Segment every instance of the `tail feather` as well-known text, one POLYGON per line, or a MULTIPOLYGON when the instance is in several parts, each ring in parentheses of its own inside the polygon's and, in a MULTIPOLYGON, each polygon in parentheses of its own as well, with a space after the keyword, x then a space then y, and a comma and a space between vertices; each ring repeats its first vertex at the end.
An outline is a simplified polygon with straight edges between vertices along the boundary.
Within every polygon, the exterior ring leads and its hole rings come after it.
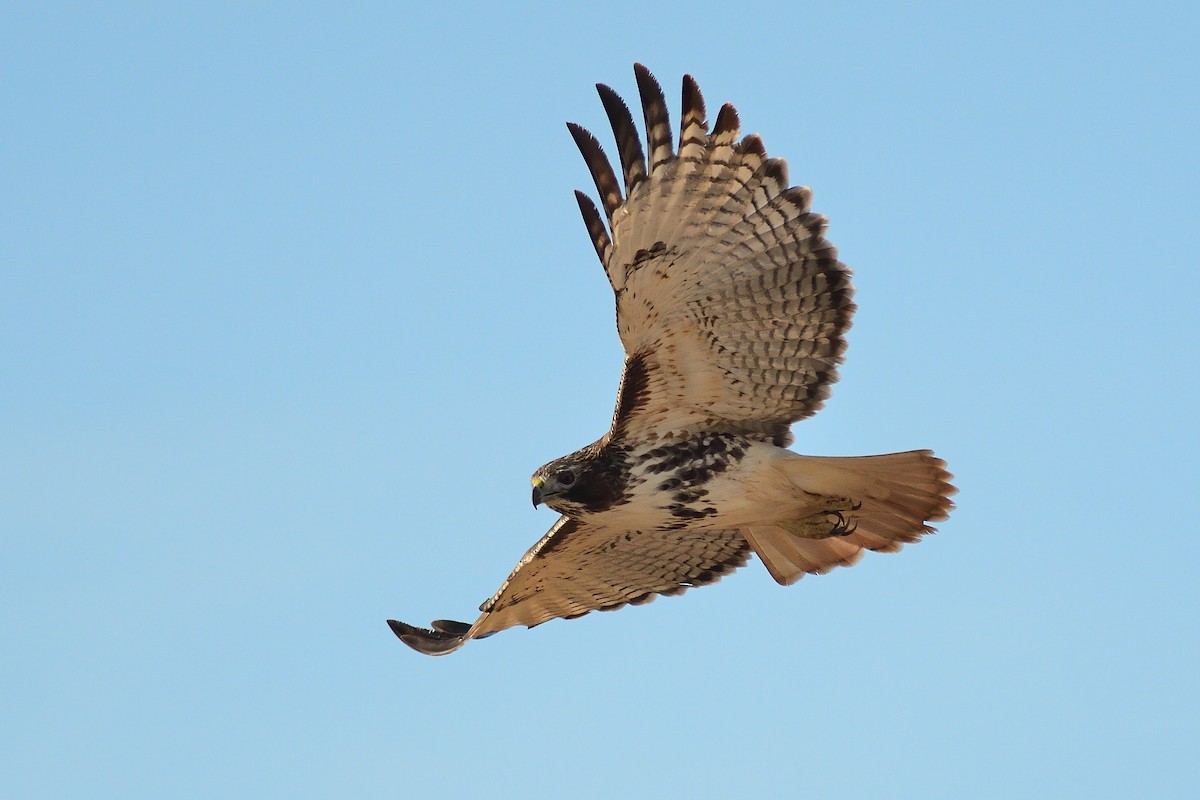
POLYGON ((787 586, 807 574, 822 574, 835 567, 853 565, 865 551, 894 552, 936 530, 927 523, 946 519, 953 505, 949 498, 956 492, 944 462, 927 449, 886 455, 857 457, 829 457, 795 456, 783 464, 796 489, 821 496, 851 498, 860 507, 845 511, 847 522, 858 527, 849 535, 819 539, 804 538, 782 527, 767 525, 747 527, 742 532, 776 581, 787 586))
POLYGON ((741 528, 742 533, 763 562, 771 576, 781 585, 790 585, 806 574, 823 574, 838 566, 851 566, 862 557, 863 548, 842 538, 820 540, 804 539, 780 527, 764 525, 741 528))

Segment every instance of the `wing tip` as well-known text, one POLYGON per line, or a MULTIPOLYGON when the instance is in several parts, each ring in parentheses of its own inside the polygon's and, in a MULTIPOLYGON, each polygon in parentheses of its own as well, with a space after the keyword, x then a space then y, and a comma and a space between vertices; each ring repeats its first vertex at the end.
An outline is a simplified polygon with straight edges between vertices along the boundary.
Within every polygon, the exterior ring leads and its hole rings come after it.
POLYGON ((445 655, 460 648, 468 641, 471 626, 465 623, 447 620, 438 620, 433 623, 433 629, 420 628, 390 618, 387 623, 392 632, 403 642, 414 650, 429 655, 445 655))

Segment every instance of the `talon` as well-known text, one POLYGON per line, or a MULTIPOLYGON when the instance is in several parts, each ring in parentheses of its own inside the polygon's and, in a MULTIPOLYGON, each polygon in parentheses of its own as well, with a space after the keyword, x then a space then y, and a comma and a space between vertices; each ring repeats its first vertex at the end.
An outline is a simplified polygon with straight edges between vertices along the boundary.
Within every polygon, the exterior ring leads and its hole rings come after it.
POLYGON ((831 536, 847 536, 857 531, 858 523, 856 519, 851 523, 847 521, 845 517, 841 511, 829 512, 829 516, 833 517, 835 521, 831 523, 832 527, 828 534, 831 536))
MULTIPOLYGON (((847 536, 857 531, 858 523, 856 519, 848 520, 843 511, 836 508, 831 508, 811 515, 798 520, 781 520, 775 523, 781 528, 803 538, 818 540, 833 537, 847 536)), ((844 503, 848 505, 850 501, 843 498, 844 503)), ((849 507, 844 510, 855 510, 849 507)))

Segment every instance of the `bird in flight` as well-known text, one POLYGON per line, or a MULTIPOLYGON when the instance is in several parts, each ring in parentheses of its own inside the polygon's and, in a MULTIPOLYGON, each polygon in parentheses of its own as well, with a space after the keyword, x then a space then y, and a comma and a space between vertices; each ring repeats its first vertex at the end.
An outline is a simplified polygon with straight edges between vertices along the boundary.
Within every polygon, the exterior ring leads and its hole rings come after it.
POLYGON ((858 457, 807 456, 789 450, 791 424, 814 414, 828 397, 846 346, 844 336, 855 310, 850 272, 825 236, 826 219, 810 210, 811 190, 789 186, 785 161, 769 157, 758 135, 740 137, 738 113, 730 103, 721 107, 710 129, 698 84, 684 76, 679 141, 675 147, 663 90, 640 63, 634 67, 645 123, 645 148, 626 103, 607 85, 596 86, 617 142, 619 177, 593 134, 572 122, 567 125, 591 173, 604 213, 582 192, 575 192, 588 233, 615 294, 618 331, 626 356, 611 428, 596 442, 539 468, 532 477, 532 500, 562 514, 544 537, 528 550, 473 623, 436 619, 428 629, 388 620, 399 639, 422 653, 441 655, 508 628, 638 604, 714 582, 746 563, 753 551, 780 585, 857 562, 865 550, 892 552, 934 530, 928 523, 946 519, 954 491, 945 463, 927 450, 858 457))

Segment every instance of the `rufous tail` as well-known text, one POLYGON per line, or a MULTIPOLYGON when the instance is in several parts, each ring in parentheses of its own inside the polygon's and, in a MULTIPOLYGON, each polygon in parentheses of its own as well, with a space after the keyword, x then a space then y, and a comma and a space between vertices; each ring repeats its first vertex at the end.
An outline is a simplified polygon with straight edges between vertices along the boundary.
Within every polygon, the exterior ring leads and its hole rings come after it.
POLYGON ((929 523, 946 519, 954 504, 949 499, 956 491, 944 462, 927 449, 883 455, 855 457, 795 456, 782 465, 797 488, 807 494, 851 500, 841 512, 850 533, 814 539, 796 534, 796 525, 754 525, 741 530, 776 582, 785 585, 793 583, 806 574, 822 574, 837 566, 848 566, 860 559, 864 551, 893 552, 935 530, 929 523))

